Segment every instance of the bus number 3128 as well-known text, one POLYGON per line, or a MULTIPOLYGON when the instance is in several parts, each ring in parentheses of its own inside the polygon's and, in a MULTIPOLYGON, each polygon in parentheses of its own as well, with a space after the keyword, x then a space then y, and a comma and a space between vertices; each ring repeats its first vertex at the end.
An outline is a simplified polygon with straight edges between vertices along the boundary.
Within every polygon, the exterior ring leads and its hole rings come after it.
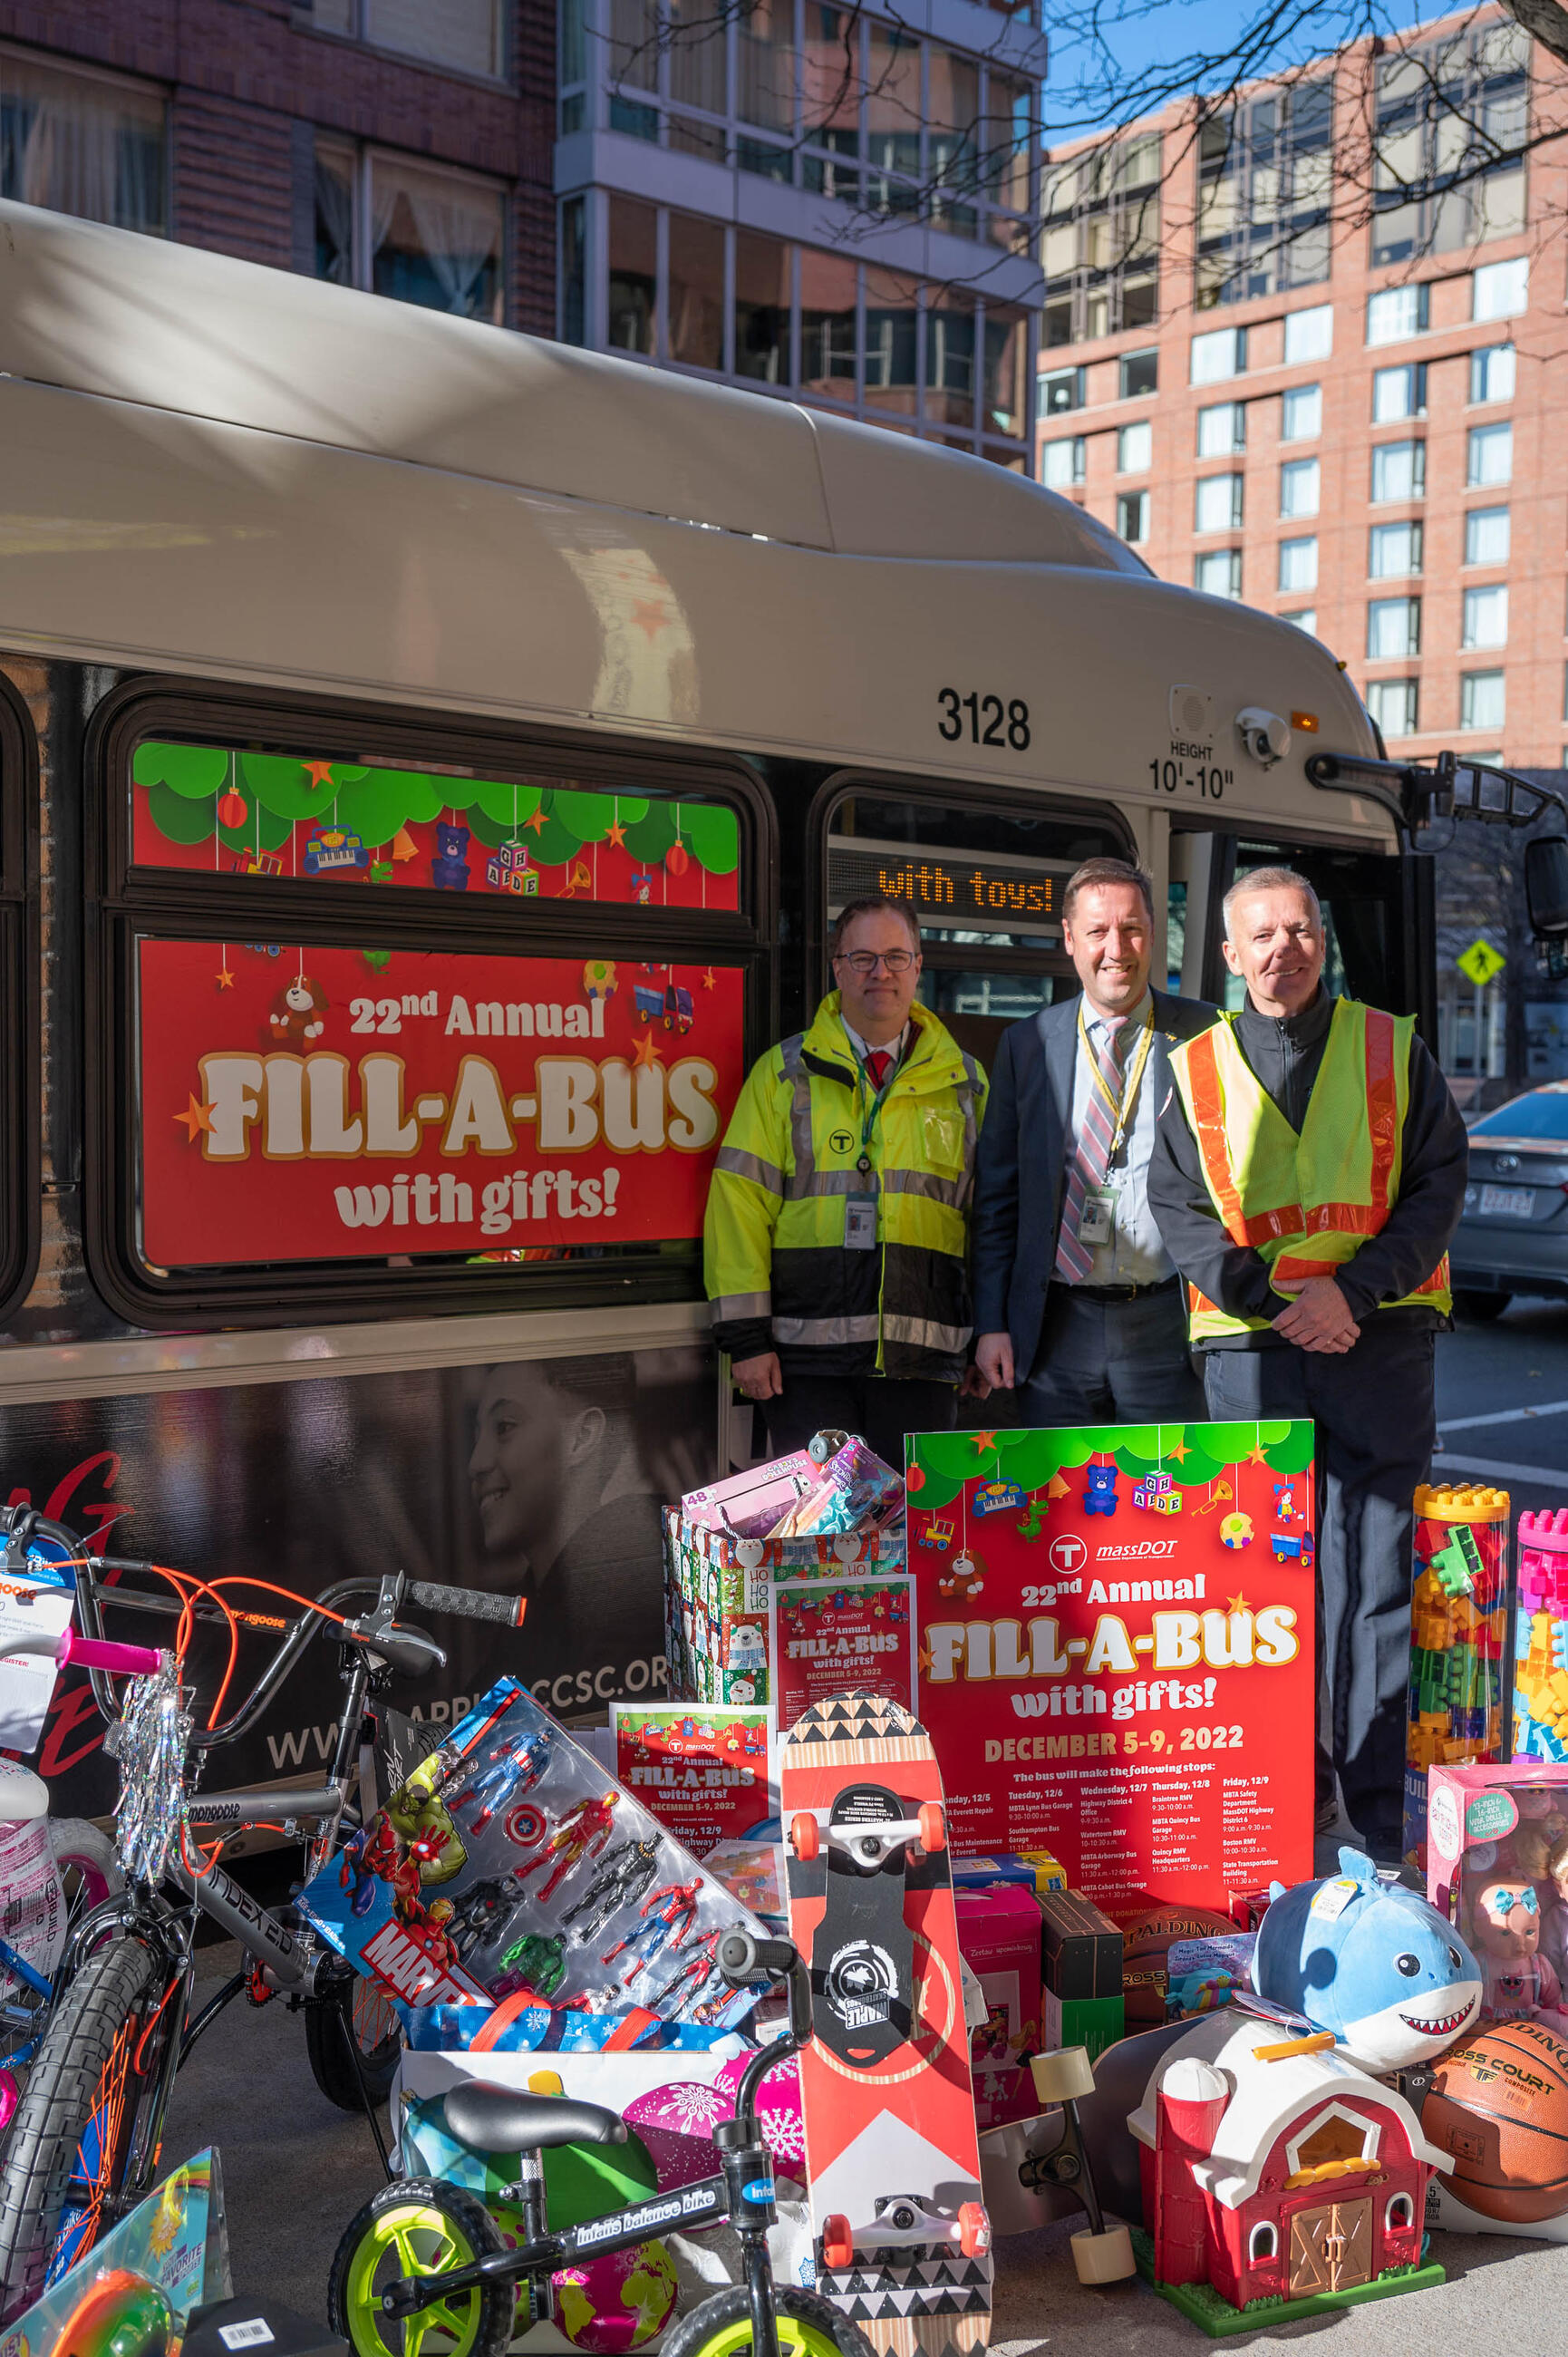
POLYGON ((939 724, 939 733, 946 742, 958 742, 967 732, 970 741, 976 746, 1005 748, 1020 753, 1028 750, 1031 742, 1028 706, 1021 698, 1005 703, 995 694, 981 695, 973 692, 961 696, 955 688, 944 687, 937 693, 944 714, 939 724))

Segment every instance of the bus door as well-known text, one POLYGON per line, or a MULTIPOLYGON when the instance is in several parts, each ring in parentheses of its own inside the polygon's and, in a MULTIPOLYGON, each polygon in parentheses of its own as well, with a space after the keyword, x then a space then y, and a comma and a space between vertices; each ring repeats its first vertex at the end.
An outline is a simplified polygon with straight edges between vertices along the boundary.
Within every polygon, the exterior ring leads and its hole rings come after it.
POLYGON ((1419 856, 1291 842, 1281 836, 1247 832, 1172 832, 1170 850, 1167 921, 1169 987, 1231 1009, 1241 1006, 1243 984, 1226 968, 1221 950, 1224 896, 1239 875, 1262 866, 1292 866, 1311 883, 1323 907, 1327 944, 1325 978, 1329 989, 1399 1014, 1414 1014, 1423 1040, 1436 1053, 1434 913, 1432 861, 1419 856))

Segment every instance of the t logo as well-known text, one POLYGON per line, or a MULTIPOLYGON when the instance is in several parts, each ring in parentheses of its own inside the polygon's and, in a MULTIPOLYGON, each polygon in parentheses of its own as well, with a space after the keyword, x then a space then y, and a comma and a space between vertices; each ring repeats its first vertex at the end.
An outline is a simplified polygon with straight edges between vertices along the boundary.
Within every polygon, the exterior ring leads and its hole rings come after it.
POLYGON ((829 1141, 830 1146, 836 1154, 846 1154, 851 1150, 854 1143, 853 1135, 849 1131, 840 1128, 832 1133, 829 1141))
POLYGON ((1061 1575, 1073 1575, 1081 1570, 1087 1560, 1087 1547, 1085 1542, 1075 1534, 1063 1534, 1052 1541, 1048 1553, 1048 1559, 1052 1568, 1061 1575))

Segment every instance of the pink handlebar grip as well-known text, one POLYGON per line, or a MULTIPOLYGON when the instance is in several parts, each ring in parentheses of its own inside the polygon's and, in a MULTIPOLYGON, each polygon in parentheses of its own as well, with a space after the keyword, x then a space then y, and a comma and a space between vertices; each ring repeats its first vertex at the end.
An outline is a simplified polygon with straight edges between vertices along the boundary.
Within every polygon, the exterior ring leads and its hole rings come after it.
POLYGON ((72 1663, 88 1669, 124 1674, 149 1674, 158 1671, 162 1656, 156 1649, 86 1638, 71 1627, 63 1632, 55 1658, 61 1668, 72 1663))

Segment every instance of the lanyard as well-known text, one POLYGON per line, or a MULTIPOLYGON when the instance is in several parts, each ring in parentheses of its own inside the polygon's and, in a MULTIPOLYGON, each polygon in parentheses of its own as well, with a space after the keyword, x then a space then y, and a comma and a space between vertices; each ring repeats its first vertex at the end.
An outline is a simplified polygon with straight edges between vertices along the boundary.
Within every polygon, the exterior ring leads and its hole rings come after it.
POLYGON ((1116 1160, 1152 1046, 1154 1032, 1154 1012, 1152 1003, 1142 1027, 1130 1070, 1124 1069, 1120 1099, 1113 1097, 1101 1071, 1100 1061, 1090 1040, 1080 995, 1078 1016, 1078 1036, 1089 1060, 1093 1086, 1101 1096, 1113 1118, 1113 1133, 1108 1154, 1108 1163, 1116 1160))
MULTIPOLYGON (((869 1148, 871 1137, 886 1098, 902 1069, 902 1057, 898 1056, 891 1065, 880 1088, 875 1092, 863 1123, 860 1156, 856 1166, 863 1175, 870 1170, 869 1148)), ((864 1060, 856 1054, 857 1088, 871 1089, 864 1060)))

